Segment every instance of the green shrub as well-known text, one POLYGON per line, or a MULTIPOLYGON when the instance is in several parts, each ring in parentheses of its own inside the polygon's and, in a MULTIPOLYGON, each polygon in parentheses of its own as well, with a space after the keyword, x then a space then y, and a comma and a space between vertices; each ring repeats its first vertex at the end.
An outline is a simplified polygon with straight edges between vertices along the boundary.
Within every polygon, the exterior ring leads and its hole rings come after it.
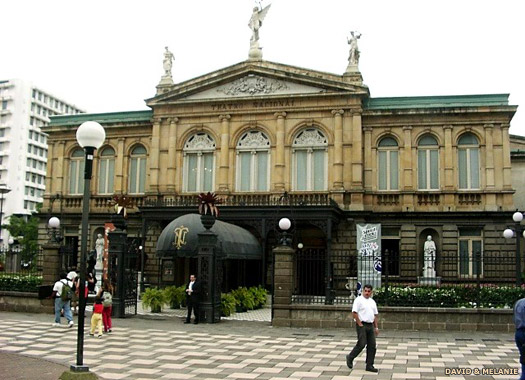
POLYGON ((38 292, 38 288, 42 283, 42 276, 36 275, 12 274, 0 274, 0 290, 8 291, 31 292, 38 292))
POLYGON ((240 287, 237 289, 232 291, 231 293, 236 300, 236 312, 244 312, 248 310, 253 310, 255 305, 255 299, 253 293, 245 287, 240 287))
MULTIPOLYGON (((421 286, 393 286, 388 288, 388 306, 407 306, 411 307, 415 306, 428 307, 450 307, 455 308, 459 307, 470 308, 480 307, 489 308, 511 308, 518 299, 525 297, 525 288, 521 287, 489 285, 482 285, 478 288, 475 284, 465 286, 443 286, 437 287, 421 286)), ((383 305, 387 303, 387 295, 384 288, 379 288, 374 290, 373 298, 378 304, 383 305)))
POLYGON ((167 302, 170 305, 171 309, 179 309, 181 306, 181 304, 185 297, 185 291, 184 286, 179 287, 175 286, 169 286, 163 289, 165 294, 167 302))
POLYGON ((162 289, 156 288, 147 288, 143 294, 142 292, 141 298, 143 307, 149 307, 153 313, 160 313, 162 309, 162 306, 168 303, 168 299, 162 289))
POLYGON ((231 315, 231 314, 235 312, 236 308, 236 301, 234 296, 230 293, 222 293, 221 296, 221 315, 226 317, 231 315))
POLYGON ((264 307, 266 303, 267 297, 267 292, 265 288, 259 285, 258 287, 250 287, 248 290, 253 294, 254 298, 254 309, 258 309, 264 307))

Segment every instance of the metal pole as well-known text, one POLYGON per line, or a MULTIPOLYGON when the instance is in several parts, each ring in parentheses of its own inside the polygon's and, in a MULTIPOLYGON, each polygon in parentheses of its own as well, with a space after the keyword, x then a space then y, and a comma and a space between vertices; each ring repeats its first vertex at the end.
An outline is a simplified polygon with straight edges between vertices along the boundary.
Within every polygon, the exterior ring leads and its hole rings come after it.
POLYGON ((84 335, 84 326, 86 301, 85 292, 86 270, 87 245, 88 231, 89 204, 90 196, 90 185, 92 174, 93 156, 95 148, 91 147, 85 147, 85 165, 84 186, 81 229, 81 251, 80 264, 79 297, 78 329, 77 336, 77 350, 76 365, 71 365, 71 370, 75 372, 88 372, 89 370, 87 366, 83 365, 84 335))
POLYGON ((516 241, 516 284, 517 286, 521 286, 521 267, 520 248, 520 242, 522 230, 521 227, 520 222, 517 222, 515 227, 516 241))

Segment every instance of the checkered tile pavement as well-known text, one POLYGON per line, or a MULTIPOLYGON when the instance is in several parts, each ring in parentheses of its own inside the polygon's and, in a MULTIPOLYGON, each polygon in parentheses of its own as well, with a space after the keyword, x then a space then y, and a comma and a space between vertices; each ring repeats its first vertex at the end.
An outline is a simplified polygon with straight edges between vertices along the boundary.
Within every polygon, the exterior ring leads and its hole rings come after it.
MULTIPOLYGON (((371 379, 424 379, 443 380, 475 379, 515 379, 519 376, 451 376, 445 374, 446 368, 498 369, 505 368, 519 369, 518 356, 511 334, 494 335, 484 334, 421 333, 394 331, 383 331, 379 337, 376 365, 380 372, 375 374, 364 371, 364 353, 356 359, 352 371, 346 367, 345 355, 355 343, 355 331, 273 328, 268 323, 228 321, 213 325, 185 325, 178 319, 159 321, 134 318, 124 320, 116 319, 113 331, 99 339, 85 335, 84 362, 102 379, 258 379, 267 380, 300 379, 366 380, 371 379)), ((0 350, 68 364, 75 363, 77 328, 51 327, 52 316, 11 313, 0 313, 0 350)))

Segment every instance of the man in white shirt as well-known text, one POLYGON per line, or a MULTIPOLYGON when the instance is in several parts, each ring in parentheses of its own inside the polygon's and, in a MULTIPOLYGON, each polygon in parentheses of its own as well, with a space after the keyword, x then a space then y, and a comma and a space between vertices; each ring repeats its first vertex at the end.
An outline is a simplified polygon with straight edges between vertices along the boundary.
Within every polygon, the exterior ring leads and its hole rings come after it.
POLYGON ((52 326, 59 326, 61 319, 61 310, 64 309, 64 315, 68 322, 68 327, 72 328, 74 324, 70 305, 71 300, 62 300, 61 296, 65 285, 69 286, 72 290, 73 283, 67 279, 67 275, 64 271, 60 275, 60 280, 56 282, 53 287, 53 292, 50 298, 54 298, 55 312, 55 321, 52 326))
POLYGON ((352 313, 354 319, 356 323, 356 327, 358 340, 352 351, 346 357, 347 365, 351 370, 353 367, 353 361, 361 352, 367 346, 366 357, 366 371, 378 373, 378 371, 374 366, 376 350, 376 336, 379 332, 377 320, 378 312, 376 302, 371 298, 373 289, 372 285, 366 284, 363 289, 362 295, 356 298, 353 304, 352 313))
POLYGON ((199 322, 200 293, 201 287, 200 282, 197 280, 195 275, 191 275, 190 280, 186 287, 187 316, 184 323, 191 323, 191 315, 193 310, 194 316, 194 324, 198 324, 199 322))

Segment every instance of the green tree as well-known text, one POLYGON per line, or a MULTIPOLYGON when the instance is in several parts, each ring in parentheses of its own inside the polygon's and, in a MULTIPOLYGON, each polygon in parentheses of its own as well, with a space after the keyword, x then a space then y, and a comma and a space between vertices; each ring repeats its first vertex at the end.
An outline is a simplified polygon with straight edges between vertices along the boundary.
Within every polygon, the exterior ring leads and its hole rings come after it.
MULTIPOLYGON (((20 247, 21 256, 22 260, 28 262, 34 259, 38 251, 38 228, 39 218, 33 214, 29 218, 21 217, 14 215, 9 216, 9 224, 2 225, 2 228, 6 229, 14 239, 17 239, 20 247)), ((41 208, 37 208, 38 211, 41 208)))

